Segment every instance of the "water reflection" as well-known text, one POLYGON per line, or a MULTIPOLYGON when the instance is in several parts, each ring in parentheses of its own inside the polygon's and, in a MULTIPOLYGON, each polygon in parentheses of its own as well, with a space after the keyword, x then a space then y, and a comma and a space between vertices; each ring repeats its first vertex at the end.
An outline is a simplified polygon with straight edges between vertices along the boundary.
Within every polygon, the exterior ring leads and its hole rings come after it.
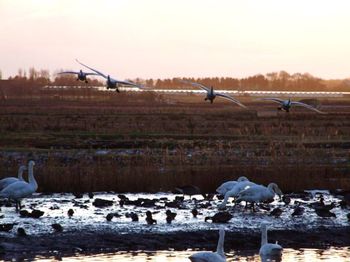
MULTIPOLYGON (((66 257, 62 258, 62 261, 89 261, 101 261, 142 262, 146 261, 153 262, 189 262, 188 257, 196 251, 159 251, 157 252, 129 252, 107 253, 88 256, 84 256, 66 257)), ((345 247, 343 248, 331 248, 322 250, 318 249, 284 249, 282 262, 303 262, 305 261, 310 262, 322 261, 325 262, 341 262, 350 261, 350 247, 345 247)), ((256 251, 238 251, 227 254, 227 261, 230 262, 234 261, 239 262, 245 262, 260 261, 260 258, 256 251)), ((46 259, 37 257, 36 261, 51 261, 56 260, 53 258, 46 259)))

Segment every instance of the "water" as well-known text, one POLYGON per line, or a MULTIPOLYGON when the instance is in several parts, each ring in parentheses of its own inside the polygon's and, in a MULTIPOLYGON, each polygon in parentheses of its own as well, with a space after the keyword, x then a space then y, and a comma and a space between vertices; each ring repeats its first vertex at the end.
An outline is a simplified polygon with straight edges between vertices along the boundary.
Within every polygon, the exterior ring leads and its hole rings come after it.
MULTIPOLYGON (((1 223, 16 223, 15 229, 9 232, 0 232, 0 236, 15 236, 17 227, 23 227, 30 235, 49 234, 54 230, 49 226, 53 223, 60 223, 66 231, 87 230, 127 232, 143 232, 147 231, 158 232, 163 232, 209 230, 217 230, 220 225, 205 222, 203 217, 214 215, 218 210, 218 206, 221 200, 214 199, 209 205, 201 208, 199 217, 194 219, 190 211, 196 206, 196 202, 188 199, 183 202, 183 209, 165 208, 165 202, 174 200, 176 195, 169 193, 148 194, 144 193, 134 194, 125 194, 131 201, 139 198, 154 199, 166 198, 167 200, 159 200, 154 207, 143 207, 128 205, 121 207, 118 203, 119 199, 115 193, 95 193, 95 198, 101 198, 115 201, 112 207, 97 208, 92 205, 93 200, 86 195, 82 199, 77 199, 71 194, 53 194, 49 195, 37 194, 24 200, 25 209, 35 208, 44 211, 44 215, 40 219, 24 218, 20 217, 13 207, 2 207, 1 213, 5 216, 1 219, 1 223), (145 221, 145 214, 148 210, 153 211, 157 224, 150 228, 145 221), (165 214, 166 209, 177 213, 176 219, 170 225, 166 223, 165 214), (140 221, 136 223, 131 223, 131 219, 124 216, 130 212, 136 212, 140 216, 140 221), (113 222, 107 222, 106 215, 111 212, 116 212, 122 216, 113 220, 113 222), (72 218, 68 218, 67 211, 71 208, 75 211, 72 218)), ((241 205, 233 210, 234 216, 225 226, 226 230, 245 229, 257 229, 262 221, 268 223, 270 229, 297 229, 306 229, 310 230, 321 227, 340 227, 350 225, 346 216, 349 210, 336 207, 332 211, 336 214, 336 218, 324 219, 317 216, 314 210, 307 205, 318 200, 316 192, 322 192, 326 203, 339 202, 340 198, 332 195, 327 191, 311 191, 308 201, 292 197, 291 204, 287 206, 277 200, 269 205, 271 209, 268 211, 261 209, 257 212, 246 211, 241 205), (301 202, 305 208, 305 214, 299 218, 292 218, 291 214, 297 201, 301 202), (277 207, 284 209, 282 215, 277 219, 269 215, 272 209, 277 207)), ((197 195, 197 204, 208 204, 201 196, 197 195)), ((233 209, 233 203, 228 203, 228 210, 233 209)))
MULTIPOLYGON (((131 261, 136 262, 142 262, 146 261, 151 262, 180 262, 191 261, 187 258, 196 251, 159 251, 157 252, 124 252, 100 254, 88 256, 82 256, 66 257, 62 258, 62 261, 96 261, 94 262, 103 261, 116 261, 127 262, 131 261)), ((341 262, 350 261, 350 247, 346 247, 342 248, 316 249, 284 249, 282 262, 305 262, 303 261, 312 262, 320 261, 327 262, 341 262)), ((249 251, 239 252, 235 251, 227 254, 227 261, 230 262, 234 261, 239 262, 260 261, 260 258, 256 251, 249 251)), ((55 258, 43 258, 37 257, 34 261, 56 261, 55 258)))

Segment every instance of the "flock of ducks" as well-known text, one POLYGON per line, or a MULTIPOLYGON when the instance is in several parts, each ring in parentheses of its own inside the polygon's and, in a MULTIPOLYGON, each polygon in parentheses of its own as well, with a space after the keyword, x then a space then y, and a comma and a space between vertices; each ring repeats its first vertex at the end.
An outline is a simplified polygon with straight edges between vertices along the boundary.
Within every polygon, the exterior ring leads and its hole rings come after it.
MULTIPOLYGON (((223 201, 217 206, 219 212, 209 217, 205 217, 205 221, 211 220, 214 223, 226 223, 233 217, 230 212, 219 211, 225 209, 229 198, 234 198, 235 205, 243 200, 246 204, 247 209, 249 204, 255 214, 255 205, 258 204, 261 208, 265 204, 273 201, 276 195, 287 205, 292 201, 286 194, 282 196, 282 192, 276 183, 271 183, 267 186, 256 184, 243 176, 234 181, 228 181, 221 184, 215 191, 222 196, 223 201)), ((28 162, 28 166, 20 166, 18 172, 18 177, 8 177, 0 180, 0 198, 6 198, 16 201, 16 211, 20 210, 21 217, 28 217, 39 218, 45 213, 37 209, 31 212, 21 210, 21 199, 28 197, 37 190, 38 185, 34 177, 33 168, 35 164, 32 160, 28 162), (28 183, 23 178, 23 172, 28 169, 28 183)), ((267 236, 267 224, 261 223, 261 247, 259 253, 263 262, 272 257, 277 261, 281 258, 283 249, 278 243, 268 243, 267 236)), ((192 255, 188 258, 193 262, 199 262, 226 261, 225 254, 223 248, 225 232, 222 227, 219 232, 219 239, 216 252, 199 252, 192 255)), ((318 201, 310 203, 309 207, 313 208, 317 214, 322 217, 333 217, 336 215, 330 211, 336 206, 335 203, 325 204, 322 194, 318 201)), ((130 200, 124 195, 118 195, 120 202, 120 206, 131 205, 146 207, 150 207, 155 206, 156 199, 144 199, 130 200)), ((176 193, 186 194, 191 197, 200 193, 200 189, 195 186, 176 187, 176 193)), ((184 200, 184 196, 176 196, 174 201, 165 203, 165 207, 182 208, 179 204, 184 200)), ((97 207, 113 206, 113 201, 95 198, 93 205, 97 207)), ((292 214, 293 217, 302 215, 304 211, 304 207, 297 203, 292 214)), ((169 225, 174 220, 177 214, 168 209, 166 212, 166 221, 169 225)), ((152 212, 147 210, 145 219, 148 225, 158 224, 152 216, 152 212)), ((115 217, 121 217, 117 212, 109 213, 106 217, 107 221, 111 221, 115 217)), ((269 215, 279 217, 283 211, 279 208, 275 208, 269 215)), ((125 215, 135 221, 139 221, 139 217, 136 213, 132 212, 125 215)), ((338 206, 343 206, 347 209, 350 204, 350 199, 344 197, 344 203, 340 202, 338 206)), ((51 225, 56 232, 62 232, 62 226, 56 223, 51 225)), ((204 195, 205 199, 209 205, 214 195, 204 195)), ((194 207, 191 212, 194 218, 200 213, 194 207)), ((70 219, 74 214, 73 209, 69 209, 67 214, 70 219)), ((17 234, 21 236, 26 233, 21 227, 17 234)), ((197 200, 193 199, 197 207, 202 207, 206 203, 197 204, 197 200)), ((95 196, 91 193, 88 197, 92 198, 95 196)), ((350 220, 349 213, 347 218, 350 220)))
MULTIPOLYGON (((123 81, 115 79, 95 69, 76 60, 79 64, 94 72, 73 71, 64 71, 57 74, 72 74, 77 75, 77 81, 79 80, 88 83, 87 76, 91 75, 95 75, 103 77, 106 81, 106 85, 107 89, 114 89, 119 93, 119 87, 122 86, 133 87, 141 89, 145 88, 143 85, 137 84, 130 81, 123 81)), ((247 107, 238 100, 226 94, 214 91, 213 86, 209 87, 199 83, 179 79, 178 81, 182 83, 191 85, 195 87, 199 87, 206 92, 206 96, 204 99, 205 101, 209 100, 211 104, 212 104, 217 96, 230 101, 247 110, 247 107)), ((314 111, 321 114, 325 114, 325 113, 310 105, 305 103, 294 101, 290 101, 292 99, 284 100, 277 98, 264 98, 261 100, 266 100, 278 103, 281 105, 276 109, 289 112, 292 106, 300 106, 314 111)))

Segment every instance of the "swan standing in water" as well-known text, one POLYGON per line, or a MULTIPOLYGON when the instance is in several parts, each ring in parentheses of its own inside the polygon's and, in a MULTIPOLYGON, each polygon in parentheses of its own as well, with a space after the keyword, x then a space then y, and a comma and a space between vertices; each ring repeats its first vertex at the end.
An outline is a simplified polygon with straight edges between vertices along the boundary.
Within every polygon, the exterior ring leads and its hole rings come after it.
POLYGON ((306 108, 314 111, 321 114, 326 114, 326 113, 319 110, 312 106, 301 102, 291 101, 290 99, 286 100, 284 100, 277 98, 264 98, 261 100, 267 100, 275 102, 280 104, 280 107, 278 107, 278 110, 285 110, 283 111, 289 112, 292 105, 305 107, 306 108))
POLYGON ((18 181, 24 181, 23 176, 22 176, 24 171, 27 170, 27 167, 23 165, 21 165, 18 170, 18 178, 14 177, 8 177, 0 180, 0 191, 2 190, 11 184, 18 181))
POLYGON ((238 182, 249 181, 247 177, 241 176, 235 181, 228 181, 221 184, 216 190, 216 192, 222 195, 224 195, 235 186, 238 182))
POLYGON ((248 180, 249 181, 243 181, 239 182, 235 185, 228 191, 225 194, 224 201, 219 205, 219 209, 223 209, 225 208, 229 198, 231 197, 235 197, 236 198, 239 196, 240 192, 249 188, 253 186, 256 186, 257 184, 248 180))
POLYGON ((178 80, 181 82, 195 86, 200 88, 207 92, 206 98, 204 99, 205 101, 209 100, 211 104, 212 104, 214 100, 217 96, 229 100, 242 107, 246 109, 247 109, 247 107, 241 103, 241 102, 234 98, 228 95, 216 92, 215 92, 213 87, 211 86, 210 88, 199 83, 196 83, 184 80, 178 80))
POLYGON ((11 184, 4 189, 0 192, 0 196, 1 198, 5 198, 12 199, 16 201, 16 210, 20 209, 21 208, 21 204, 20 203, 21 199, 29 196, 37 190, 38 186, 33 174, 33 167, 36 163, 33 161, 29 161, 28 166, 28 177, 29 183, 28 183, 24 181, 18 181, 11 184))
POLYGON ((216 252, 212 252, 206 251, 196 253, 190 256, 189 258, 191 261, 192 262, 226 262, 226 259, 224 251, 224 241, 225 233, 224 229, 221 228, 219 231, 219 238, 216 252))
POLYGON ((273 199, 275 195, 276 194, 280 196, 282 195, 282 191, 279 188, 276 183, 271 183, 266 187, 262 185, 254 185, 240 192, 236 201, 237 202, 245 201, 253 204, 253 211, 254 209, 254 203, 262 202, 264 201, 273 199))
POLYGON ((267 227, 265 223, 262 223, 261 226, 261 247, 259 251, 259 255, 260 255, 262 261, 266 261, 269 259, 273 259, 279 261, 281 261, 282 254, 283 248, 278 244, 268 243, 267 234, 267 227))

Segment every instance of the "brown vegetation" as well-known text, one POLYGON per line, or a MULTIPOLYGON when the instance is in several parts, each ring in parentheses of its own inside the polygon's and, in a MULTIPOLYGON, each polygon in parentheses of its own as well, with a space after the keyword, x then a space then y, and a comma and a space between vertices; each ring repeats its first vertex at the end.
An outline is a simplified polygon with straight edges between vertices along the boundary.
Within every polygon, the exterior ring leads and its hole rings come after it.
MULTIPOLYGON (((134 93, 98 92, 94 95, 85 95, 83 90, 77 92, 75 96, 64 89, 57 100, 57 90, 49 95, 44 94, 23 99, 9 99, 0 103, 0 177, 16 174, 19 163, 32 158, 36 160, 35 172, 39 181, 39 191, 49 192, 74 191, 147 191, 172 190, 176 185, 194 184, 206 191, 213 191, 222 182, 244 175, 255 181, 265 184, 275 180, 283 190, 300 190, 308 188, 341 188, 350 189, 349 165, 350 129, 350 108, 328 110, 329 115, 320 115, 301 109, 295 109, 289 114, 281 112, 271 117, 259 117, 254 109, 270 112, 276 111, 276 104, 258 103, 246 97, 244 101, 252 110, 245 111, 223 100, 216 100, 213 105, 204 102, 202 96, 190 95, 167 96, 148 93, 134 93)), ((333 102, 339 105, 349 106, 349 102, 345 100, 333 102)), ((332 103, 324 100, 321 105, 332 103)))

